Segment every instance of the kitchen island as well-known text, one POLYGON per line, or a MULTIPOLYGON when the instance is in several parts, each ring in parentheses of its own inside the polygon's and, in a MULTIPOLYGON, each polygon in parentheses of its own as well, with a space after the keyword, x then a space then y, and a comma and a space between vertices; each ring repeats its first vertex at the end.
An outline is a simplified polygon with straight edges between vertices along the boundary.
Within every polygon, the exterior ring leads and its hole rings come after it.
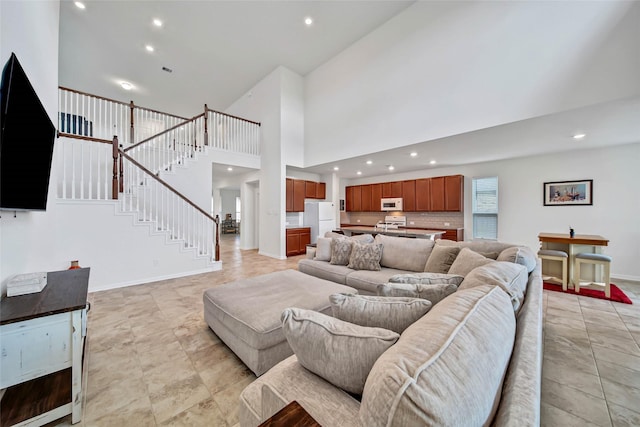
POLYGON ((368 226, 341 226, 340 230, 346 234, 344 235, 370 234, 374 235, 381 234, 392 236, 412 238, 422 238, 434 240, 441 238, 445 233, 445 231, 414 228, 398 227, 399 228, 368 226))

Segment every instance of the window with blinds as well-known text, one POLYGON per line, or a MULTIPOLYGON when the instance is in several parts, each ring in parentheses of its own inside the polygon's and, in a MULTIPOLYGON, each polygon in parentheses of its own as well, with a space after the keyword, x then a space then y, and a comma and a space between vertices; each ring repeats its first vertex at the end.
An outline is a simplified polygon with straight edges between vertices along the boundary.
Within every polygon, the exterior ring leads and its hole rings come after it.
POLYGON ((473 239, 488 239, 497 240, 498 206, 498 177, 486 177, 484 178, 473 178, 472 183, 472 204, 473 226, 473 239))

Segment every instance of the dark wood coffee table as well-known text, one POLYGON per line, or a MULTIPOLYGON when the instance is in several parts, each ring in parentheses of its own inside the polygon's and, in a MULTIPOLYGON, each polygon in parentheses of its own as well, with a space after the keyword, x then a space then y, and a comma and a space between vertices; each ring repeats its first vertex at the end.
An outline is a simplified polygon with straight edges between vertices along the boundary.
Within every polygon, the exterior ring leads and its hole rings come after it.
POLYGON ((308 414, 304 408, 296 401, 293 401, 286 406, 271 417, 262 423, 259 427, 321 427, 321 425, 308 414))

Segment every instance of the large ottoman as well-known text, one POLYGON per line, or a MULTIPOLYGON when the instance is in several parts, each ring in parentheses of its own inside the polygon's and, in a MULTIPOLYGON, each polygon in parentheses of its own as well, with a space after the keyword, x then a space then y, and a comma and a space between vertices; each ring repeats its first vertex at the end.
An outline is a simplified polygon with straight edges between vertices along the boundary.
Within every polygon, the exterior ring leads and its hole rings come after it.
POLYGON ((293 354, 282 331, 281 314, 285 308, 294 307, 308 309, 330 314, 329 294, 338 293, 357 293, 356 289, 314 277, 295 270, 285 270, 225 284, 206 290, 203 296, 205 321, 214 332, 258 377, 279 362, 293 354))

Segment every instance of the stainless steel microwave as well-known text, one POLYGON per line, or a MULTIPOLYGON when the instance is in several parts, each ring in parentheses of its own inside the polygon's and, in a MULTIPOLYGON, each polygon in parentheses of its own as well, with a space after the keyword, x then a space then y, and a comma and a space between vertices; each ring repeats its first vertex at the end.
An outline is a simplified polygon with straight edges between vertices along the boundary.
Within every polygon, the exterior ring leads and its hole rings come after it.
POLYGON ((401 198, 382 198, 381 201, 381 211, 402 211, 403 199, 401 198))

